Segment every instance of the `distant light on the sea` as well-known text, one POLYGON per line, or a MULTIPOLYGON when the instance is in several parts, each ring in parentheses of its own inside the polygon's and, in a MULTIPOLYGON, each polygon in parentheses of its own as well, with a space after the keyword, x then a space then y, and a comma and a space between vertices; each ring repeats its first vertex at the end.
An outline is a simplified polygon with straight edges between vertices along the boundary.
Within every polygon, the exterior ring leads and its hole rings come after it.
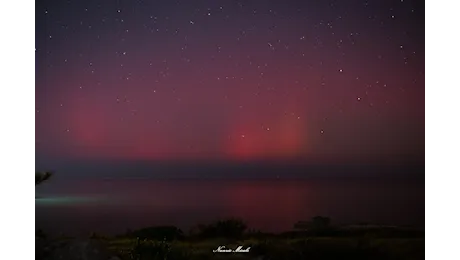
POLYGON ((56 196, 58 197, 41 197, 35 198, 35 202, 36 204, 45 205, 66 205, 75 204, 100 202, 104 200, 104 198, 100 197, 62 197, 56 196))

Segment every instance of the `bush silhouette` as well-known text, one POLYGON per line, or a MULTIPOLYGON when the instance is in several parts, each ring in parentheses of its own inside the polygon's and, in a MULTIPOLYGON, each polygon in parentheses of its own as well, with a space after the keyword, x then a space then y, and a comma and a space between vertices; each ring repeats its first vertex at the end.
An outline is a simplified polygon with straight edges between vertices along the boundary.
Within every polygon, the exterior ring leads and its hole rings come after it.
POLYGON ((156 240, 164 240, 169 241, 183 238, 183 234, 182 230, 174 226, 159 226, 155 227, 150 227, 144 228, 130 232, 129 236, 134 237, 136 237, 143 240, 145 239, 156 240))
POLYGON ((309 221, 300 221, 296 223, 295 223, 294 227, 295 229, 306 230, 321 230, 328 229, 330 226, 330 218, 321 216, 315 216, 309 221))
POLYGON ((316 216, 312 218, 312 220, 311 224, 313 229, 322 229, 329 228, 330 226, 330 219, 327 217, 320 216, 316 216))
POLYGON ((238 238, 242 236, 246 230, 247 226, 242 220, 234 218, 224 220, 220 220, 212 224, 208 225, 199 225, 198 227, 200 236, 208 238, 211 237, 219 237, 238 238))

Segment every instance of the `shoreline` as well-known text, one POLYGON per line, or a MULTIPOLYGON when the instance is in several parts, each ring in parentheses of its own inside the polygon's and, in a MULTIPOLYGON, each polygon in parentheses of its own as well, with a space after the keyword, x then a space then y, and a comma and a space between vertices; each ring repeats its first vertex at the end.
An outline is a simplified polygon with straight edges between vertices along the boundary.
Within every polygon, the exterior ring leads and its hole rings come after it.
POLYGON ((222 221, 221 226, 226 223, 233 228, 215 228, 217 224, 211 224, 194 233, 185 234, 179 229, 173 226, 156 226, 132 231, 123 235, 107 236, 92 234, 85 237, 64 237, 48 238, 44 236, 36 236, 36 259, 74 259, 72 255, 85 255, 85 259, 94 260, 112 259, 117 260, 148 259, 168 259, 172 260, 199 259, 288 259, 334 259, 338 256, 348 259, 424 259, 424 247, 425 235, 423 230, 404 227, 369 225, 354 225, 339 227, 317 227, 309 230, 287 231, 279 233, 268 233, 252 230, 238 229, 238 221, 233 223, 222 221))
MULTIPOLYGON (((347 236, 346 231, 351 233, 355 232, 385 230, 388 232, 401 232, 420 233, 424 233, 425 231, 424 227, 397 225, 377 224, 370 223, 368 224, 350 224, 334 226, 327 229, 330 232, 334 232, 334 236, 347 236)), ((176 228, 176 226, 170 225, 159 225, 155 226, 149 226, 132 231, 128 229, 124 232, 89 232, 85 234, 80 233, 78 234, 74 234, 63 232, 49 232, 49 230, 44 230, 38 227, 36 232, 46 234, 47 237, 55 239, 63 237, 64 238, 85 238, 94 237, 110 239, 124 237, 129 237, 128 232, 135 232, 140 230, 161 228, 166 227, 176 228)), ((288 229, 284 231, 272 232, 249 228, 248 231, 243 234, 243 236, 251 236, 255 234, 265 236, 276 237, 290 235, 311 235, 313 231, 292 229, 288 229)), ((192 237, 195 235, 190 235, 196 227, 190 227, 184 233, 183 229, 177 228, 184 236, 184 238, 192 237)))

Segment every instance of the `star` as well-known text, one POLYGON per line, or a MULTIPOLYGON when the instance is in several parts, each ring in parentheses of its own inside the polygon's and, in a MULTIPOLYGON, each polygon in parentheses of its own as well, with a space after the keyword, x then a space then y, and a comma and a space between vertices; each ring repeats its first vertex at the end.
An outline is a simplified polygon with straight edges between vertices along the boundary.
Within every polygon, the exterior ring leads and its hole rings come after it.
MULTIPOLYGON (((140 1, 119 4, 115 3, 86 6, 80 0, 70 5, 42 5, 37 16, 36 66, 41 76, 37 77, 37 125, 56 129, 73 142, 63 142, 59 151, 71 150, 70 144, 80 144, 92 154, 115 155, 106 147, 95 151, 91 141, 109 148, 117 137, 137 147, 116 152, 132 156, 144 156, 132 150, 137 149, 143 153, 162 156, 161 146, 172 158, 186 150, 189 144, 200 141, 200 146, 193 149, 198 155, 207 150, 226 155, 229 150, 256 158, 265 154, 264 147, 294 156, 327 152, 327 156, 343 155, 344 150, 333 145, 347 142, 363 145, 362 135, 366 129, 358 127, 362 120, 382 120, 382 125, 389 124, 398 109, 407 111, 408 126, 420 119, 412 113, 422 113, 423 82, 423 42, 416 41, 424 36, 417 26, 424 14, 414 15, 414 9, 407 1, 376 10, 377 6, 368 0, 347 6, 328 3, 315 15, 309 11, 308 3, 299 2, 293 9, 270 2, 247 4, 243 1, 223 7, 224 2, 208 7, 205 2, 167 1, 163 3, 140 1), (341 124, 358 124, 355 131, 341 131, 341 124), (192 119, 202 116, 217 120, 215 125, 192 119), (98 133, 108 129, 112 131, 109 138, 96 139, 98 133), (303 144, 316 137, 328 143, 312 142, 305 148, 303 144), (46 118, 57 118, 54 126, 48 126, 46 118), (186 126, 186 133, 181 133, 179 129, 171 131, 175 126, 186 126), (213 142, 219 142, 229 136, 231 140, 221 145, 213 142), (403 78, 397 76, 402 68, 406 68, 403 78), (96 121, 105 114, 109 114, 102 123, 96 121), (397 95, 412 94, 409 100, 397 95), (380 43, 373 41, 375 35, 380 35, 380 43), (352 7, 355 12, 353 16, 348 15, 352 7), (394 16, 406 13, 403 19, 394 16), (71 128, 76 132, 65 134, 71 128), (131 130, 124 130, 128 124, 131 130), (373 67, 363 67, 367 63, 373 67)), ((41 132, 50 136, 38 136, 55 142, 52 129, 41 132)), ((369 136, 386 135, 382 129, 371 129, 369 136)), ((393 142, 403 142, 404 133, 395 134, 399 139, 393 142)), ((363 153, 365 149, 358 149, 354 154, 363 153)), ((75 152, 83 153, 83 148, 75 152)))

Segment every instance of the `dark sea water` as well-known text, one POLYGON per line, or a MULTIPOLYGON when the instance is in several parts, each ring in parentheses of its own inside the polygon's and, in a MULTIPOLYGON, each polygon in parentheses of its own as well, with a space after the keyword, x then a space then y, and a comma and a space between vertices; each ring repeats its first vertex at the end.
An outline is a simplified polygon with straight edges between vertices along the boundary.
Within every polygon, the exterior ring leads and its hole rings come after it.
POLYGON ((60 180, 55 179, 36 187, 36 227, 52 233, 63 233, 73 235, 95 232, 106 234, 124 233, 128 229, 133 229, 157 225, 175 225, 186 231, 190 228, 200 223, 206 224, 215 220, 228 217, 238 217, 244 219, 250 227, 267 231, 285 231, 291 229, 294 223, 300 220, 307 220, 316 215, 328 216, 335 224, 355 224, 363 222, 390 225, 403 225, 424 227, 424 181, 398 180, 363 180, 357 179, 323 180, 199 180, 101 179, 60 180))

